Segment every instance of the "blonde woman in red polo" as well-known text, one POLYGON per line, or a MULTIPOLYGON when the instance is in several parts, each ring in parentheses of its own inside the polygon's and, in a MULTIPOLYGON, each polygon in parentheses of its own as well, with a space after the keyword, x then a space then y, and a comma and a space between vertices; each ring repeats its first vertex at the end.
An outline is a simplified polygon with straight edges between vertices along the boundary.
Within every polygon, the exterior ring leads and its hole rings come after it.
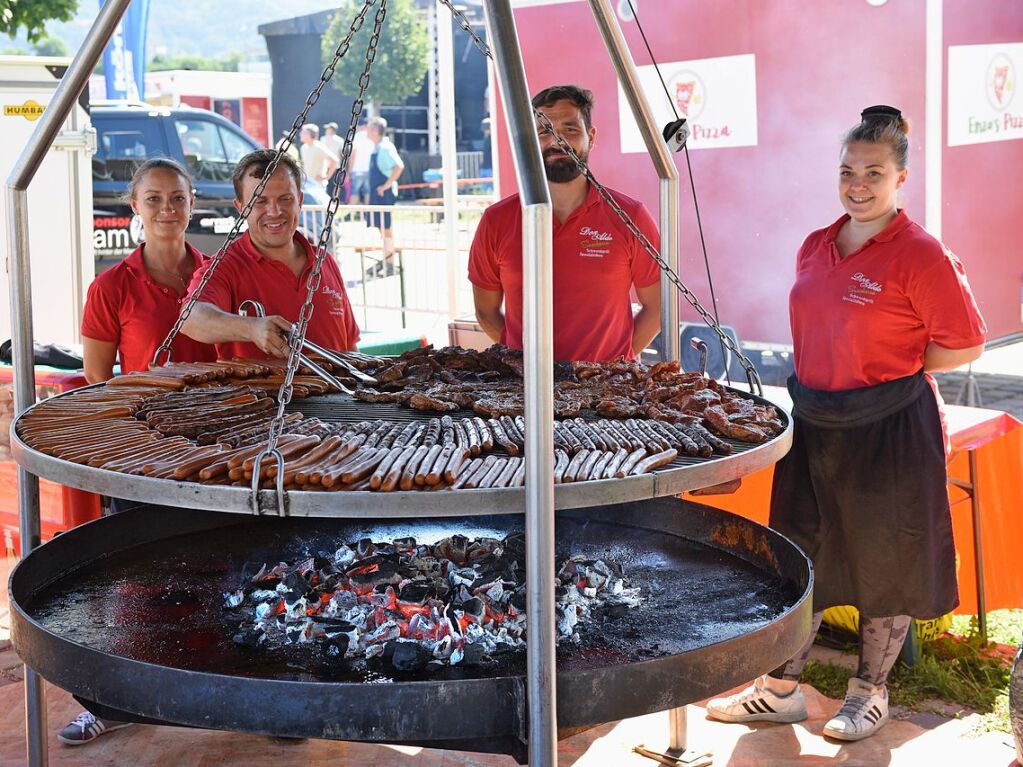
MULTIPOLYGON (((83 337, 85 376, 90 383, 105 381, 113 376, 113 367, 119 360, 122 374, 146 369, 178 316, 194 271, 206 265, 207 257, 184 240, 194 204, 192 179, 183 167, 171 159, 155 158, 142 164, 133 175, 127 194, 132 210, 141 219, 145 240, 119 264, 99 275, 90 286, 81 327, 83 337)), ((214 347, 178 334, 172 346, 173 360, 178 362, 211 361, 217 359, 214 347)))
POLYGON ((850 742, 873 735, 888 719, 887 678, 914 619, 931 619, 948 613, 958 604, 953 539, 946 484, 946 438, 938 392, 930 373, 954 368, 980 357, 987 332, 959 260, 897 207, 897 196, 908 175, 908 122, 895 107, 869 107, 844 140, 839 169, 839 199, 847 213, 832 225, 809 234, 798 255, 796 281, 790 295, 790 318, 794 343, 795 374, 788 382, 794 405, 793 449, 776 467, 769 524, 795 541, 812 558, 815 570, 813 631, 803 649, 783 666, 736 695, 708 702, 708 715, 719 720, 795 722, 808 717, 798 681, 825 608, 851 604, 860 612, 860 662, 838 714, 824 727, 825 736, 850 742))

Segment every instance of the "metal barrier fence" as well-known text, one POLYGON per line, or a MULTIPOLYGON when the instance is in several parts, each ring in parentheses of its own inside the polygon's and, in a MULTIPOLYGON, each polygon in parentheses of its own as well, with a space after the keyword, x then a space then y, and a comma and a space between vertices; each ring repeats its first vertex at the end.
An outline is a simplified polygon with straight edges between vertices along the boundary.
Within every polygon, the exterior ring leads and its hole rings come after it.
MULTIPOLYGON (((332 253, 339 266, 358 323, 363 330, 382 331, 406 330, 420 334, 436 345, 446 345, 448 336, 448 323, 455 318, 473 314, 472 288, 467 278, 468 252, 482 213, 493 198, 473 195, 460 197, 457 204, 458 223, 455 242, 448 244, 443 206, 407 205, 381 206, 341 205, 334 219, 332 253), (381 227, 386 224, 389 215, 394 258, 386 265, 381 227), (454 295, 449 295, 449 284, 456 285, 454 295)), ((325 214, 325 206, 303 206, 301 223, 314 240, 321 229, 325 214)))

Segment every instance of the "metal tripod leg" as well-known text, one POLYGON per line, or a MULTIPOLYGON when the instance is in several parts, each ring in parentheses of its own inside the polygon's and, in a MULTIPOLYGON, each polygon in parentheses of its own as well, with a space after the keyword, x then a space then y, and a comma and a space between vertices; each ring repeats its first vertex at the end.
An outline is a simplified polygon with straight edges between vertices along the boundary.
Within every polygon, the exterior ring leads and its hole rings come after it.
POLYGON ((669 747, 665 753, 654 751, 641 745, 634 748, 634 752, 668 767, 709 767, 714 761, 711 753, 687 749, 687 710, 685 706, 669 709, 669 747))

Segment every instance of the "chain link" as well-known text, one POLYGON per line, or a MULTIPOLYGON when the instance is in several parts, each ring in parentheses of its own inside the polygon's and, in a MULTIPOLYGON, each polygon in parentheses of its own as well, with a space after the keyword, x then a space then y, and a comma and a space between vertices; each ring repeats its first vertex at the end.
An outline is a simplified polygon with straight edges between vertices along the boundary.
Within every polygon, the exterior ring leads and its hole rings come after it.
MULTIPOLYGON (((327 254, 327 248, 332 232, 333 220, 341 201, 336 190, 327 207, 323 226, 320 233, 313 267, 307 282, 307 294, 298 318, 289 336, 289 356, 284 380, 279 391, 277 415, 271 425, 267 446, 262 453, 269 454, 274 450, 284 427, 285 411, 293 396, 293 379, 299 367, 301 350, 313 311, 313 299, 321 284, 321 268, 327 254)), ((381 0, 375 16, 373 30, 368 45, 365 66, 359 81, 359 94, 353 103, 349 129, 340 166, 336 172, 339 190, 343 183, 350 154, 351 141, 354 137, 362 110, 364 97, 369 84, 370 69, 375 58, 381 30, 386 14, 386 0, 381 0)))
MULTIPOLYGON (((721 341, 738 359, 746 372, 751 391, 755 389, 762 395, 762 386, 759 374, 752 362, 743 354, 732 338, 723 331, 719 324, 702 305, 689 288, 683 283, 678 275, 667 263, 645 235, 613 198, 606 188, 597 180, 587 165, 576 153, 569 143, 556 130, 546 115, 534 108, 533 112, 544 132, 552 135, 561 150, 572 159, 575 165, 617 216, 636 237, 645 251, 650 255, 677 290, 715 333, 721 341)), ((463 29, 468 32, 479 51, 489 58, 493 59, 490 49, 472 30, 469 22, 462 12, 453 7, 449 0, 438 0, 450 9, 463 29)))
MULTIPOLYGON (((309 111, 317 102, 326 84, 330 81, 339 62, 347 53, 353 38, 361 28, 367 12, 378 0, 367 0, 354 19, 349 31, 337 47, 332 60, 321 74, 320 81, 307 97, 303 111, 296 118, 286 137, 278 147, 277 154, 268 166, 250 198, 244 206, 224 242, 218 250, 196 289, 192 292, 177 319, 163 342, 154 354, 153 365, 159 364, 161 356, 166 351, 166 362, 172 361, 172 343, 210 281, 231 243, 238 238, 242 226, 266 184, 276 171, 282 157, 291 147, 302 126, 306 123, 309 111)), ((360 80, 359 108, 361 113, 364 92, 363 81, 369 82, 366 73, 360 80)), ((345 162, 350 154, 350 143, 354 135, 354 130, 350 128, 346 143, 345 162)))

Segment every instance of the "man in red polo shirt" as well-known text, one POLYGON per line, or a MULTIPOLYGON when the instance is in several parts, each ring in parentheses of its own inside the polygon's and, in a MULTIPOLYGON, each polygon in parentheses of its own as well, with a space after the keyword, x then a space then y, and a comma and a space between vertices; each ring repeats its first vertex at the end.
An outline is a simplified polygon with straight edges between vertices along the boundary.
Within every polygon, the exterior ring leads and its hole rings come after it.
MULTIPOLYGON (((247 216, 248 231, 229 246, 213 277, 203 291, 181 330, 188 336, 203 343, 216 343, 219 357, 284 357, 288 355, 287 335, 292 323, 297 321, 307 294, 307 281, 315 260, 315 249, 297 229, 302 202, 301 171, 294 159, 284 155, 247 216), (268 315, 264 318, 238 316, 238 308, 246 299, 261 302, 268 315)), ((320 286, 314 295, 312 316, 307 331, 308 339, 330 350, 354 350, 359 333, 340 272, 329 253, 322 265, 320 286)), ((236 208, 241 212, 277 152, 261 149, 241 158, 233 174, 236 208)), ((195 272, 190 290, 195 292, 205 270, 195 272)))
MULTIPOLYGON (((541 131, 539 139, 553 207, 553 314, 554 358, 561 360, 604 361, 637 357, 659 332, 660 294, 659 267, 548 133, 541 131), (641 308, 635 317, 632 312, 631 290, 633 286, 641 308)), ((522 252, 521 205, 518 193, 488 208, 481 220, 470 251, 469 271, 478 322, 491 339, 517 349, 522 349, 522 252)), ((544 114, 581 159, 586 162, 597 132, 591 123, 592 93, 571 84, 547 88, 532 98, 533 106, 544 114)), ((607 190, 655 247, 659 247, 659 235, 655 223, 643 204, 613 190, 607 190)))

